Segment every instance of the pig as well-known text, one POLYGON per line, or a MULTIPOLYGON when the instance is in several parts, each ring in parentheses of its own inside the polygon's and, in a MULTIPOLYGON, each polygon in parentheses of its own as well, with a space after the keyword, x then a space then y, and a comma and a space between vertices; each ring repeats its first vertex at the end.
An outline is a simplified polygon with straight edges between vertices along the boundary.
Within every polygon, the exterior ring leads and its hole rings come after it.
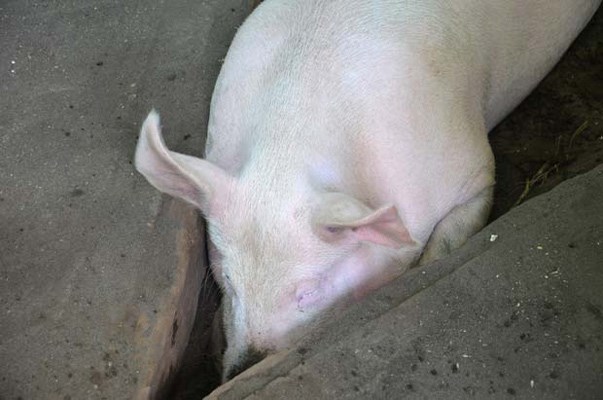
POLYGON ((158 113, 152 111, 142 125, 134 165, 155 188, 198 207, 206 218, 210 242, 210 265, 223 293, 222 315, 227 345, 224 356, 223 379, 230 378, 265 355, 293 345, 303 335, 325 321, 333 307, 355 301, 404 273, 408 268, 444 257, 484 226, 490 211, 494 182, 494 162, 487 133, 523 99, 551 69, 598 8, 601 0, 268 0, 259 5, 238 30, 225 59, 212 96, 204 159, 168 151, 161 136, 158 113))

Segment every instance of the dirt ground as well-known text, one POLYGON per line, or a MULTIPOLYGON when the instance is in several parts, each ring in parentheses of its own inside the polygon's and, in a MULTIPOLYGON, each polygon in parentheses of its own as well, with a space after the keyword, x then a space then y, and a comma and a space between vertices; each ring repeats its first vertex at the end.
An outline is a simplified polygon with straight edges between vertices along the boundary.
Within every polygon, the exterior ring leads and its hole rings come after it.
POLYGON ((561 61, 532 94, 508 117, 489 134, 497 165, 497 183, 492 219, 496 219, 518 203, 549 190, 561 182, 591 169, 603 161, 603 13, 599 10, 591 22, 561 61))
MULTIPOLYGON (((497 164, 497 184, 491 220, 496 219, 514 206, 534 196, 548 191, 561 182, 591 169, 600 164, 603 158, 603 12, 599 11, 591 23, 576 41, 563 59, 530 96, 508 117, 489 134, 497 164)), ((209 344, 211 333, 211 317, 220 301, 213 279, 208 276, 206 288, 201 294, 200 305, 190 343, 190 348, 170 399, 192 399, 208 393, 220 382, 209 344)))

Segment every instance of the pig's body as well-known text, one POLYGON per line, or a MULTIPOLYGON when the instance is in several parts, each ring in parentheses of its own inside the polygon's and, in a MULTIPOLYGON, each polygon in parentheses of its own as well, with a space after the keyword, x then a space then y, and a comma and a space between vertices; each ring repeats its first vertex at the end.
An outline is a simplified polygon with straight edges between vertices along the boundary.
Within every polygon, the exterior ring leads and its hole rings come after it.
POLYGON ((533 89, 555 64, 598 7, 600 0, 450 0, 446 1, 294 0, 268 0, 258 7, 239 30, 223 66, 212 100, 206 158, 211 163, 163 151, 155 116, 145 122, 136 166, 159 188, 199 206, 208 218, 211 238, 217 250, 212 251, 213 268, 224 289, 226 337, 225 374, 230 376, 252 353, 271 351, 289 345, 337 301, 358 297, 394 278, 416 262, 433 260, 456 248, 483 226, 488 215, 494 181, 494 163, 486 133, 533 89))

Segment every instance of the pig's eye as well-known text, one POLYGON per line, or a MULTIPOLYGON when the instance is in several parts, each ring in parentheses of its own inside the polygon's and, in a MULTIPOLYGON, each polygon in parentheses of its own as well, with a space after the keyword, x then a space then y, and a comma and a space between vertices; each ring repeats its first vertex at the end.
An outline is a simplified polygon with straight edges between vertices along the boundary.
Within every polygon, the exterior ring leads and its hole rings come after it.
POLYGON ((300 284, 297 289, 295 296, 297 304, 297 309, 303 312, 310 308, 314 308, 320 304, 323 299, 323 294, 321 288, 321 284, 320 280, 310 280, 300 284))
POLYGON ((342 232, 345 228, 337 226, 326 226, 325 229, 328 233, 333 234, 338 234, 342 232))
POLYGON ((298 305, 300 306, 306 304, 311 303, 313 298, 317 295, 318 290, 310 290, 312 291, 307 291, 299 294, 297 297, 298 305))

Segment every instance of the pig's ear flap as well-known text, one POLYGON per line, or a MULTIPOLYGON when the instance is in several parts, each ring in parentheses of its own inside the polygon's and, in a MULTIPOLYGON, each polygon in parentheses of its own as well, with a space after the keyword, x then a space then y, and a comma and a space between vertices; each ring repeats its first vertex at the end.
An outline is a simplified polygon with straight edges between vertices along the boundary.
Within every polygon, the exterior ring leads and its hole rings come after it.
POLYGON ((158 114, 153 110, 144 121, 136 149, 135 162, 136 169, 154 186, 161 191, 184 200, 199 208, 206 214, 213 214, 220 197, 225 193, 231 183, 232 179, 225 171, 205 160, 173 152, 168 150, 162 138, 161 133, 158 114))
POLYGON ((328 193, 321 196, 318 207, 315 212, 313 222, 315 230, 322 239, 329 242, 352 241, 363 241, 393 248, 400 248, 404 246, 410 246, 415 244, 408 230, 398 214, 397 209, 392 205, 376 209, 372 209, 356 199, 341 193, 328 193))

